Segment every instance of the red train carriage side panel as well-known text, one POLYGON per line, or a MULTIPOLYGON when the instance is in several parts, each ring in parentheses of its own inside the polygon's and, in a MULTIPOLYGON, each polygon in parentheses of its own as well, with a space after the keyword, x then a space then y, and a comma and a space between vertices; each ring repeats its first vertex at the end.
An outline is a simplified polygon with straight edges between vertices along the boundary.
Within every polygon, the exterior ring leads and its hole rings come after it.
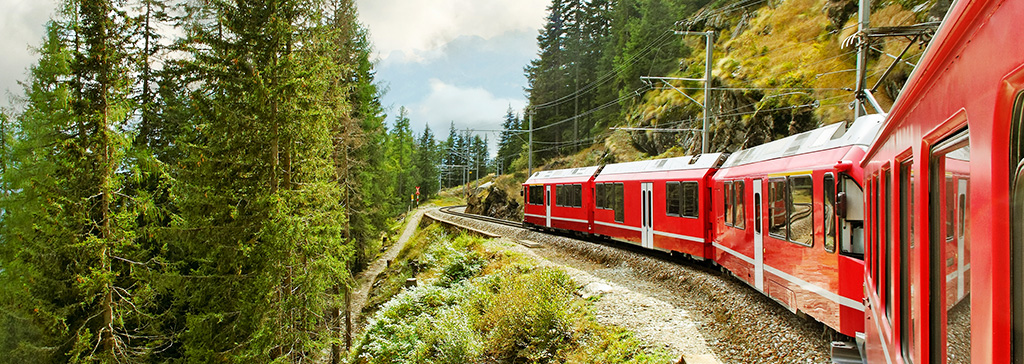
POLYGON ((525 205, 524 210, 524 225, 545 227, 589 233, 592 220, 593 202, 593 178, 600 169, 599 167, 578 168, 536 172, 523 184, 525 205))
POLYGON ((594 180, 595 204, 593 233, 652 249, 684 253, 700 259, 708 258, 708 202, 707 190, 710 177, 722 160, 722 154, 715 153, 695 156, 633 162, 607 165, 594 180))
POLYGON ((881 117, 866 117, 857 120, 848 131, 839 123, 734 153, 714 176, 712 198, 714 226, 714 260, 731 272, 793 311, 801 311, 850 337, 863 330, 863 312, 861 285, 863 274, 863 208, 858 206, 862 195, 859 162, 881 122, 881 117))
POLYGON ((1024 47, 1018 46, 1024 2, 1005 0, 957 1, 897 99, 863 165, 873 190, 865 199, 870 205, 867 281, 867 360, 879 363, 1024 363, 1024 208, 1024 171, 1021 167, 1024 154, 1024 47))

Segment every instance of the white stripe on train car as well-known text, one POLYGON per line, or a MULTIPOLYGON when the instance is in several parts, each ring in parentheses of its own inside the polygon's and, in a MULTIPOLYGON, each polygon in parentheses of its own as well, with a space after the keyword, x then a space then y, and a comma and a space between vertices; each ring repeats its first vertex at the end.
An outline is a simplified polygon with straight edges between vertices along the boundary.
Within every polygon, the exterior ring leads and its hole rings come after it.
POLYGON ((590 222, 586 220, 573 219, 569 218, 564 218, 552 216, 551 219, 556 220, 558 220, 572 222, 587 224, 590 222))
MULTIPOLYGON (((557 216, 552 216, 551 218, 552 220, 556 220, 572 222, 587 224, 590 221, 576 219, 556 217, 557 216)), ((537 218, 541 219, 545 219, 548 217, 544 215, 526 214, 524 214, 524 216, 537 218)))
MULTIPOLYGON (((803 289, 817 294, 841 305, 849 307, 863 312, 865 309, 863 303, 854 300, 843 296, 784 272, 766 264, 764 266, 765 270, 791 283, 799 286, 803 289)), ((718 243, 713 243, 714 246, 750 264, 753 264, 753 259, 737 252, 718 243)))
POLYGON ((749 264, 754 264, 754 260, 751 258, 737 252, 733 250, 718 243, 713 243, 713 246, 726 252, 744 261, 749 264))

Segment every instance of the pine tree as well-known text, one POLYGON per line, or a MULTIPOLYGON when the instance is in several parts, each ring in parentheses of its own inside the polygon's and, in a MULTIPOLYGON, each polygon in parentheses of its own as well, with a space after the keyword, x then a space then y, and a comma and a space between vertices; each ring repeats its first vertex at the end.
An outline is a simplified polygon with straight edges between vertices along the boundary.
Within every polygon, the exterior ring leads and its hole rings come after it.
MULTIPOLYGON (((526 69, 528 85, 529 103, 535 112, 534 137, 535 142, 557 145, 562 141, 563 134, 557 128, 549 127, 572 116, 571 102, 567 103, 565 97, 569 95, 567 67, 570 55, 565 54, 565 0, 552 0, 549 8, 548 21, 538 37, 539 58, 532 61, 526 69)), ((557 149, 546 152, 535 152, 540 159, 556 155, 557 149)))
POLYGON ((209 361, 221 358, 264 361, 278 358, 291 361, 317 359, 336 337, 324 334, 336 325, 335 317, 323 314, 337 309, 340 298, 336 283, 346 281, 351 248, 345 245, 342 196, 333 159, 338 106, 349 96, 334 88, 345 68, 330 58, 335 44, 321 32, 330 26, 320 2, 283 1, 213 1, 189 9, 189 61, 182 64, 197 87, 190 87, 188 134, 182 137, 183 152, 172 190, 181 207, 173 227, 181 233, 171 249, 177 271, 180 299, 189 315, 186 329, 178 334, 185 358, 192 361, 209 361))
POLYGON ((388 136, 388 151, 390 162, 390 169, 395 173, 392 185, 396 188, 394 196, 392 197, 394 206, 408 207, 409 195, 414 194, 416 179, 414 175, 414 139, 410 126, 410 121, 407 108, 401 107, 388 136))
POLYGON ((419 178, 416 185, 420 187, 420 199, 423 201, 438 193, 438 175, 439 177, 438 164, 442 162, 438 159, 438 146, 430 127, 426 125, 423 132, 418 140, 416 144, 416 158, 415 167, 419 172, 419 178))
POLYGON ((498 150, 496 158, 496 162, 499 170, 503 172, 508 171, 513 161, 519 154, 524 142, 523 140, 524 136, 521 132, 523 128, 519 115, 515 113, 510 105, 504 117, 502 125, 502 130, 498 144, 498 150))
POLYGON ((18 347, 35 361, 126 360, 148 352, 145 318, 140 316, 149 290, 148 280, 140 279, 147 269, 145 253, 137 250, 134 222, 143 200, 120 193, 127 180, 135 178, 135 171, 127 161, 130 144, 124 132, 134 108, 130 98, 128 56, 124 53, 126 33, 124 13, 107 1, 68 2, 61 5, 63 21, 51 21, 38 65, 32 68, 31 80, 25 85, 28 107, 18 116, 11 162, 3 177, 11 193, 3 200, 5 213, 2 251, 4 310, 26 318, 39 335, 18 347))

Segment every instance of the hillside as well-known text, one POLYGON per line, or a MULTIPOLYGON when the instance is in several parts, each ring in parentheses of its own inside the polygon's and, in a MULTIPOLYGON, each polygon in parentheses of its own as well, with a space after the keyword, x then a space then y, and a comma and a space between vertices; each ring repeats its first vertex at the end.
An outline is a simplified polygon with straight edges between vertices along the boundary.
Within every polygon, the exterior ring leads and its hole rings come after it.
MULTIPOLYGON (((716 1, 698 8, 702 1, 656 0, 605 2, 592 0, 582 5, 608 8, 607 32, 592 35, 582 47, 604 45, 596 62, 575 56, 572 26, 589 27, 570 20, 552 21, 539 38, 540 56, 527 71, 532 85, 528 90, 535 116, 535 165, 539 159, 551 169, 566 166, 565 155, 578 162, 612 162, 700 153, 700 132, 640 130, 622 131, 614 127, 666 129, 700 129, 703 119, 702 106, 696 102, 704 99, 702 82, 640 80, 640 76, 663 76, 679 78, 704 78, 704 37, 674 35, 672 30, 715 31, 712 92, 710 105, 709 152, 730 152, 836 122, 851 121, 853 114, 848 105, 854 100, 856 47, 843 47, 843 41, 856 32, 857 0, 716 1), (563 33, 559 47, 552 46, 549 41, 559 29, 563 33), (666 23, 665 13, 679 15, 674 23, 666 23), (580 82, 578 73, 595 74, 580 82)), ((900 26, 939 21, 949 6, 948 1, 923 0, 878 1, 872 8, 871 27, 900 26)), ((925 47, 927 38, 909 47, 902 62, 884 80, 875 95, 883 107, 889 108, 925 47)), ((912 40, 908 37, 875 40, 869 53, 867 85, 873 86, 885 70, 912 40)), ((551 19, 564 15, 577 1, 552 1, 551 19)))

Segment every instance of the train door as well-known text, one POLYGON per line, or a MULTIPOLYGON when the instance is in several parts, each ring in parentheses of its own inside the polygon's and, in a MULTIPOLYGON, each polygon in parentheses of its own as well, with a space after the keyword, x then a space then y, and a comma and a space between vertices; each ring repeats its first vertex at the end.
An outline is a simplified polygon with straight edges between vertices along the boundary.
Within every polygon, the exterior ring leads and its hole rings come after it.
POLYGON ((754 217, 755 221, 754 234, 754 285, 759 290, 764 290, 764 277, 763 234, 763 227, 762 190, 762 179, 754 179, 752 189, 754 204, 754 217))
POLYGON ((553 202, 551 199, 551 191, 552 185, 545 185, 546 195, 546 201, 545 205, 546 211, 546 226, 551 228, 551 210, 553 202))
POLYGON ((642 200, 641 206, 642 210, 641 239, 642 245, 644 248, 653 249, 653 183, 649 182, 645 182, 641 184, 641 196, 642 200))
POLYGON ((969 131, 963 130, 936 144, 930 151, 929 196, 929 274, 929 332, 930 362, 950 364, 970 362, 972 338, 971 331, 971 300, 969 274, 960 279, 962 270, 970 270, 970 224, 969 213, 970 203, 967 191, 970 175, 970 154, 969 131), (955 182, 962 178, 967 179, 964 184, 955 182))

